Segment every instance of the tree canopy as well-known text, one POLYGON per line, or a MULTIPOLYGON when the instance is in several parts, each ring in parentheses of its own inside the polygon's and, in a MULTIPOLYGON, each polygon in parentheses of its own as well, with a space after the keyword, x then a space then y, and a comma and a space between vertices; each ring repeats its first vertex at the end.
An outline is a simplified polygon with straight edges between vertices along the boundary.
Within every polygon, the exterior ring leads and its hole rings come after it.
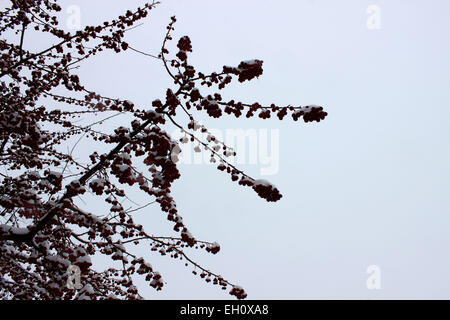
POLYGON ((126 32, 147 16, 158 3, 150 3, 96 26, 88 26, 76 32, 66 32, 60 25, 57 15, 61 8, 57 1, 41 0, 12 0, 0 14, 0 108, 0 299, 142 299, 134 282, 136 277, 141 277, 157 290, 163 289, 162 274, 147 261, 151 257, 142 257, 133 252, 133 245, 143 242, 149 242, 149 252, 168 256, 196 269, 192 272, 205 281, 217 285, 239 299, 247 297, 244 289, 194 261, 184 251, 190 246, 214 254, 220 251, 218 243, 199 240, 191 234, 171 193, 172 184, 181 177, 177 165, 182 143, 194 142, 202 147, 198 151, 210 153, 210 161, 239 185, 250 188, 269 203, 282 199, 280 191, 269 182, 251 177, 227 160, 236 153, 208 132, 208 128, 197 121, 195 114, 204 112, 215 119, 223 116, 271 118, 302 120, 306 123, 323 120, 328 114, 319 106, 291 106, 265 105, 225 99, 219 92, 233 81, 244 82, 262 76, 264 62, 258 59, 243 61, 236 66, 225 66, 217 72, 203 74, 188 62, 193 49, 189 36, 172 39, 176 18, 171 17, 159 54, 152 57, 163 66, 172 80, 165 92, 149 106, 137 106, 130 100, 107 97, 90 89, 77 74, 77 66, 104 51, 112 51, 118 54, 126 50, 137 50, 125 41, 126 32), (179 237, 156 237, 145 226, 135 223, 132 213, 140 208, 123 208, 122 200, 137 191, 147 194, 148 200, 157 202, 179 237), (75 136, 110 147, 107 153, 97 152, 94 146, 89 157, 81 161, 73 157, 67 145, 75 136), (24 48, 25 34, 38 33, 50 37, 54 44, 43 50, 30 51, 24 48), (93 124, 101 123, 123 113, 133 116, 131 123, 124 123, 109 134, 93 129, 93 124), (91 212, 74 201, 86 194, 94 195, 104 202, 105 212, 91 212), (122 268, 94 266, 90 257, 98 253, 121 263, 122 268), (163 130, 168 124, 175 125, 184 133, 185 138, 175 139, 163 130), (74 265, 82 287, 67 285, 74 265), (77 121, 81 115, 93 120, 90 125, 79 125, 77 121), (184 115, 185 122, 175 119, 175 115, 184 115), (146 171, 140 170, 138 164, 145 165, 146 171), (203 140, 197 133, 207 134, 203 140))

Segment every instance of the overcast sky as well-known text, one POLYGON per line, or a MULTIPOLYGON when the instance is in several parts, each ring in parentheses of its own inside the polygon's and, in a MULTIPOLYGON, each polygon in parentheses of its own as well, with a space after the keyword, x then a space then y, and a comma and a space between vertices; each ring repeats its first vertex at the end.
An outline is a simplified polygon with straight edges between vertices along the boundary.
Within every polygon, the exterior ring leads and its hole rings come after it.
MULTIPOLYGON (((142 26, 128 33, 126 39, 134 48, 157 55, 171 15, 177 15, 175 38, 189 34, 193 44, 192 64, 205 73, 255 57, 264 61, 264 73, 258 80, 235 85, 223 92, 223 97, 250 102, 302 105, 313 104, 322 105, 329 114, 325 121, 316 123, 271 120, 223 118, 211 119, 200 113, 197 118, 208 127, 223 132, 230 129, 279 130, 279 169, 275 175, 261 176, 261 164, 240 165, 253 177, 261 177, 274 183, 284 195, 281 201, 269 204, 248 189, 231 182, 228 176, 207 165, 181 164, 182 178, 174 183, 173 192, 184 221, 197 238, 221 243, 222 251, 216 255, 191 253, 199 262, 244 287, 251 299, 357 298, 362 299, 401 298, 450 299, 450 196, 450 38, 449 1, 382 0, 212 1, 185 1, 163 0, 142 26), (381 272, 380 289, 368 289, 366 281, 369 276, 366 268, 375 264, 381 272)), ((163 97, 171 82, 158 61, 127 50, 121 55, 105 54, 82 65, 79 73, 85 84, 105 95, 129 99, 137 104, 150 105, 152 100, 163 97)), ((143 285, 142 291, 148 299, 229 299, 229 295, 197 278, 181 263, 149 253, 149 247, 140 250, 168 282, 161 293, 143 285)), ((65 1, 63 7, 80 6, 82 26, 102 23, 144 3, 136 0, 120 1, 65 1)), ((137 218, 151 233, 164 234, 172 227, 155 206, 137 218)), ((28 45, 37 44, 38 39, 29 39, 28 45)), ((133 199, 142 204, 148 199, 133 199)), ((111 125, 124 125, 119 120, 111 125)))

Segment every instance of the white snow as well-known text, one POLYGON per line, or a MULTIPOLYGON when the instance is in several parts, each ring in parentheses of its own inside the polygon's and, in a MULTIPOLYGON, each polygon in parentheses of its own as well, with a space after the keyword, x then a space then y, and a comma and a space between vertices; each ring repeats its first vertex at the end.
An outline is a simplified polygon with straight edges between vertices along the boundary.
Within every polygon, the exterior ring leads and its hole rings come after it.
POLYGON ((254 181, 254 185, 261 185, 274 187, 274 185, 268 181, 263 179, 259 179, 254 181))

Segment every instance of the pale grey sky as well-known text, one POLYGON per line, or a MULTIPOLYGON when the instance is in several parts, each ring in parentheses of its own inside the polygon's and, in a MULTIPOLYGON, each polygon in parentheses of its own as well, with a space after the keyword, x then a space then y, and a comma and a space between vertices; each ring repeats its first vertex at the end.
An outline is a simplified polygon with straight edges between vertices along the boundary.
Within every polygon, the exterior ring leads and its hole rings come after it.
MULTIPOLYGON (((189 34, 193 47, 191 61, 198 69, 206 72, 254 58, 264 60, 264 75, 249 83, 233 85, 222 94, 228 99, 235 98, 243 101, 300 105, 313 104, 323 105, 329 114, 324 122, 310 124, 285 120, 237 120, 231 117, 211 119, 200 113, 198 117, 207 127, 223 129, 254 128, 280 129, 280 169, 277 175, 264 177, 278 186, 284 196, 280 202, 270 204, 259 198, 250 189, 240 187, 230 181, 229 177, 208 166, 182 165, 182 178, 174 184, 174 195, 185 222, 197 238, 220 242, 222 249, 218 255, 192 253, 199 262, 244 287, 251 299, 357 298, 361 299, 398 298, 450 299, 450 199, 450 42, 450 1, 382 0, 214 1, 199 0, 193 1, 163 0, 142 26, 130 32, 125 39, 136 49, 157 54, 170 16, 177 15, 175 38, 189 34), (381 290, 369 290, 366 286, 368 265, 379 265, 381 272, 381 290), (368 29, 366 9, 373 4, 380 9, 381 29, 368 29)), ((122 97, 147 105, 154 99, 164 97, 166 88, 172 84, 158 61, 128 51, 122 55, 105 54, 83 65, 78 72, 86 84, 105 95, 122 97)), ((148 248, 141 248, 154 267, 160 270, 167 283, 161 293, 143 286, 143 294, 149 299, 229 299, 229 295, 195 277, 180 263, 148 253, 148 248)), ((76 1, 64 0, 65 7, 75 4, 81 8, 82 25, 99 24, 145 2, 143 1, 76 1)), ((139 219, 152 232, 163 234, 171 227, 156 206, 139 219)), ((258 178, 260 167, 245 164, 244 170, 258 178)))

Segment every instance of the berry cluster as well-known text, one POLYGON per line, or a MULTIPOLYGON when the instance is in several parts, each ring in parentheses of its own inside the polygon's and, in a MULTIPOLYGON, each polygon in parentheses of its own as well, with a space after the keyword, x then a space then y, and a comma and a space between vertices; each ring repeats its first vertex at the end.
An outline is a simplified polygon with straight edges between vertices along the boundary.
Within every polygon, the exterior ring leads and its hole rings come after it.
POLYGON ((233 74, 238 76, 239 82, 243 82, 247 80, 249 81, 256 77, 256 78, 262 75, 263 71, 262 67, 263 61, 254 59, 256 60, 243 61, 239 64, 237 68, 235 67, 223 66, 223 74, 233 74))

